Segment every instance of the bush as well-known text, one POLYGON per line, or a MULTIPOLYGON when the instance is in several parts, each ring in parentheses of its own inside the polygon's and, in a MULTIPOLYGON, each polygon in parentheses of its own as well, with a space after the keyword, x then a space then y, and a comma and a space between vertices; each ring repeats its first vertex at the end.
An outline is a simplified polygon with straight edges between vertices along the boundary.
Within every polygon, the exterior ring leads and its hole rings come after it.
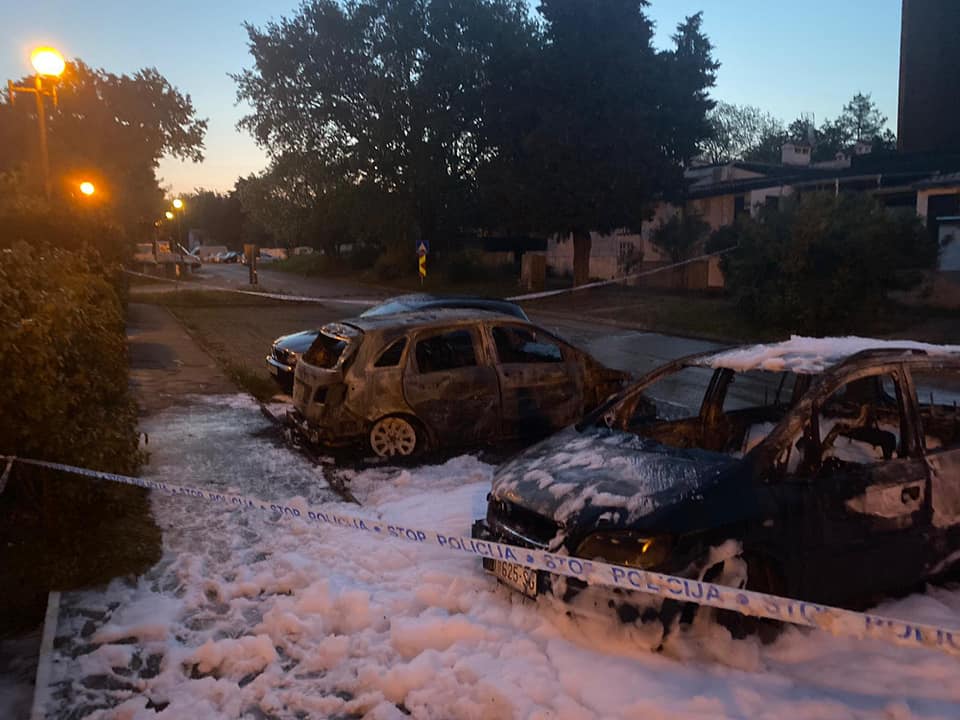
MULTIPOLYGON (((0 251, 0 397, 0 454, 37 458, 127 474, 135 474, 144 458, 138 449, 137 408, 129 393, 127 353, 122 304, 95 252, 86 254, 19 243, 0 251)), ((29 622, 33 613, 43 614, 43 603, 35 600, 49 589, 103 582, 118 574, 141 570, 159 558, 159 533, 150 516, 145 491, 136 488, 79 479, 16 464, 12 482, 0 499, 0 586, 18 589, 6 595, 2 614, 7 620, 29 622)))
POLYGON ((380 253, 373 265, 372 274, 375 280, 383 282, 390 282, 412 274, 416 272, 416 257, 408 250, 393 247, 386 249, 380 253))
POLYGON ((317 253, 302 255, 292 255, 285 259, 271 263, 268 268, 309 276, 320 276, 341 274, 345 270, 346 263, 340 258, 317 253))
POLYGON ((888 290, 907 287, 917 273, 908 272, 934 267, 937 257, 936 242, 926 234, 916 218, 893 214, 867 195, 808 194, 787 204, 782 210, 768 209, 758 219, 742 218, 735 227, 737 249, 725 255, 722 264, 727 286, 743 312, 751 319, 776 329, 818 334, 855 331, 883 311, 888 290))

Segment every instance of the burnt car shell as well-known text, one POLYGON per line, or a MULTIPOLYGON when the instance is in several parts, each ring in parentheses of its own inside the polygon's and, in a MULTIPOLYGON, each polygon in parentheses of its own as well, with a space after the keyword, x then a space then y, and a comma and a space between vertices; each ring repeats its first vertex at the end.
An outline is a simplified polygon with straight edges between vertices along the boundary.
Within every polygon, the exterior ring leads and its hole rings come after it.
POLYGON ((585 537, 596 531, 629 531, 652 535, 681 536, 721 525, 733 525, 757 513, 758 505, 749 461, 710 451, 667 447, 653 440, 602 427, 589 427, 581 430, 571 427, 521 453, 498 470, 492 484, 487 522, 501 532, 514 533, 497 520, 498 514, 513 508, 551 520, 554 526, 529 533, 535 537, 513 537, 529 545, 555 551, 564 549, 573 555, 585 537))

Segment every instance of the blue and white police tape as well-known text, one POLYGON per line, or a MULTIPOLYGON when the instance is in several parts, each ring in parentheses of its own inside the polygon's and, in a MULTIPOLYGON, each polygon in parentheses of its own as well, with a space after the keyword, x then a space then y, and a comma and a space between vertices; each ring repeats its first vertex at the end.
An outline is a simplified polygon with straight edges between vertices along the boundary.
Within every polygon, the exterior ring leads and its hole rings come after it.
POLYGON ((644 593, 667 599, 734 611, 741 614, 822 629, 839 636, 882 639, 900 646, 929 648, 960 657, 960 630, 859 612, 701 581, 495 542, 399 525, 381 519, 346 514, 300 504, 296 506, 269 502, 254 498, 115 474, 44 461, 0 456, 0 459, 98 479, 126 484, 227 507, 247 509, 365 533, 378 538, 408 541, 426 547, 434 547, 463 554, 513 563, 521 567, 575 578, 590 584, 644 593))
POLYGON ((596 281, 568 288, 530 293, 505 298, 510 301, 519 301, 541 299, 588 290, 638 279, 698 262, 722 255, 736 248, 731 247, 718 251, 705 254, 674 263, 644 271, 606 280, 596 281))
POLYGON ((326 297, 303 296, 247 290, 223 286, 199 285, 195 286, 189 285, 167 278, 162 278, 144 273, 134 271, 124 268, 124 272, 129 275, 163 282, 174 283, 182 290, 193 289, 208 291, 227 292, 290 302, 307 303, 317 303, 357 305, 369 307, 378 304, 380 300, 360 298, 326 297))

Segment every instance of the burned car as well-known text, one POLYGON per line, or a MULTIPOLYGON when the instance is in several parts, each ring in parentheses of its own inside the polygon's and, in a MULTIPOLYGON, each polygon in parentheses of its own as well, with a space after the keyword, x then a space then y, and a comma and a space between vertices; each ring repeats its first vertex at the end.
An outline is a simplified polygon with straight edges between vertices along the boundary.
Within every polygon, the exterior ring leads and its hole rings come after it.
POLYGON ((359 318, 324 326, 297 366, 291 421, 310 442, 332 446, 366 443, 379 457, 408 456, 425 450, 455 447, 480 447, 504 440, 533 441, 574 422, 620 389, 628 375, 607 368, 588 355, 533 324, 503 313, 458 309, 437 310, 359 318))
MULTIPOLYGON (((520 306, 512 302, 500 299, 468 296, 441 296, 422 293, 416 293, 389 298, 363 312, 360 317, 375 317, 430 309, 447 308, 469 308, 499 312, 524 320, 529 319, 520 306)), ((281 387, 288 392, 292 392, 295 367, 298 360, 310 347, 320 331, 316 328, 278 337, 272 344, 270 353, 266 358, 267 369, 281 387)))
MULTIPOLYGON (((474 524, 473 536, 698 580, 713 581, 820 603, 861 606, 887 594, 911 588, 948 570, 960 556, 960 347, 854 338, 814 339, 796 337, 784 343, 735 349, 682 358, 650 373, 593 412, 583 422, 531 448, 500 468, 494 478, 486 518, 474 524)), ((502 583, 530 596, 549 593, 570 604, 617 614, 625 622, 668 629, 680 610, 694 611, 693 597, 681 594, 675 603, 638 592, 588 588, 578 581, 498 561, 483 561, 502 583)))

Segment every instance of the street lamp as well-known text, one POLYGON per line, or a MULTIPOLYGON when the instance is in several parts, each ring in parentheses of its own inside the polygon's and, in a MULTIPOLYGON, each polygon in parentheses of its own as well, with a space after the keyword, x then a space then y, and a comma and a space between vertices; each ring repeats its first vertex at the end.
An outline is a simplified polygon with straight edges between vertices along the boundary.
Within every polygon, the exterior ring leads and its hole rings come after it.
POLYGON ((14 101, 16 93, 33 93, 36 98, 41 160, 43 170, 45 195, 49 199, 51 195, 51 184, 46 129, 46 122, 43 95, 51 95, 55 107, 57 106, 56 81, 65 69, 65 62, 61 54, 52 47, 38 47, 31 53, 31 61, 36 71, 35 87, 15 86, 12 81, 8 80, 8 89, 11 105, 14 101), (48 87, 44 87, 44 79, 48 80, 48 87))
POLYGON ((170 211, 165 211, 165 216, 168 220, 172 220, 174 218, 174 214, 170 211))
POLYGON ((180 247, 182 247, 182 217, 185 210, 184 202, 179 197, 172 200, 172 205, 175 211, 180 211, 175 213, 177 217, 178 229, 178 252, 180 247))
POLYGON ((182 200, 179 198, 175 198, 172 202, 173 207, 178 210, 184 209, 183 208, 184 204, 182 200))
POLYGON ((95 192, 95 187, 92 183, 88 181, 80 182, 79 189, 82 194, 88 197, 92 196, 95 192))

